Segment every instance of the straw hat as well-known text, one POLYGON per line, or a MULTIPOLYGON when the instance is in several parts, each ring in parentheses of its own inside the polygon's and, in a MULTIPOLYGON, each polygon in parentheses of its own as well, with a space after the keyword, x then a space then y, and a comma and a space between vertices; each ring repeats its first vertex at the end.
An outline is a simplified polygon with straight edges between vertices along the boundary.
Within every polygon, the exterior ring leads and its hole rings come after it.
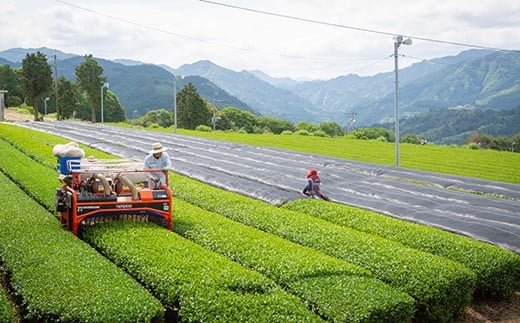
POLYGON ((167 150, 166 148, 162 147, 161 143, 153 143, 152 146, 152 150, 150 152, 151 154, 160 153, 161 153, 167 150))

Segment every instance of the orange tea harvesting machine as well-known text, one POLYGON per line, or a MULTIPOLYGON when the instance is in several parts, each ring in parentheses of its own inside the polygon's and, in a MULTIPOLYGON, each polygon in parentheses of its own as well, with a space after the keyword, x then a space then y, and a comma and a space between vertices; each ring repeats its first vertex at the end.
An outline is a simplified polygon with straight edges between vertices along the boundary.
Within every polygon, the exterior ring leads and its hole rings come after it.
POLYGON ((60 215, 61 224, 76 235, 80 234, 80 228, 85 225, 90 225, 119 219, 149 222, 153 222, 172 230, 172 192, 168 185, 168 172, 157 169, 144 169, 143 164, 129 160, 98 160, 91 158, 83 159, 79 157, 58 156, 58 163, 57 167, 60 172, 59 180, 63 185, 55 191, 55 206, 60 215), (164 173, 167 183, 161 184, 157 176, 160 173, 164 173))

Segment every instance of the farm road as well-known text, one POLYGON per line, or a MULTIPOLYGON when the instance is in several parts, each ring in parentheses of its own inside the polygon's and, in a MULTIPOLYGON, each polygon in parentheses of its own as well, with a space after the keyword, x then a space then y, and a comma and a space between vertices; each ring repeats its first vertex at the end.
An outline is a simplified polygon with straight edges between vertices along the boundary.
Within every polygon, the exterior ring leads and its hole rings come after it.
POLYGON ((385 166, 323 156, 246 145, 180 135, 166 134, 82 122, 58 121, 54 122, 25 122, 18 125, 54 134, 124 158, 143 160, 154 142, 161 142, 168 150, 175 172, 206 183, 277 205, 289 200, 302 198, 301 191, 305 183, 305 176, 309 168, 315 168, 319 170, 325 192, 334 202, 347 204, 468 236, 500 246, 520 253, 520 185, 385 166), (492 198, 491 195, 499 195, 506 198, 492 198), (477 192, 485 194, 473 194, 468 192, 477 192))

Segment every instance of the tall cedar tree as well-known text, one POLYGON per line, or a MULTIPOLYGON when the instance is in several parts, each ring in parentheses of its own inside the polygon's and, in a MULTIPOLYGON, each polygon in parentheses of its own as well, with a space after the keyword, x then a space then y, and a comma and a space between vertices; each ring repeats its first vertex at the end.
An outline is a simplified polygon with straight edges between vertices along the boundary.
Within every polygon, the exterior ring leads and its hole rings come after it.
POLYGON ((38 121, 39 107, 39 98, 41 94, 49 90, 53 80, 52 77, 51 66, 47 63, 47 59, 45 55, 38 51, 38 52, 26 55, 22 62, 22 76, 21 81, 22 91, 24 95, 32 100, 34 112, 34 121, 38 121))
POLYGON ((102 85, 106 82, 106 78, 101 76, 103 73, 103 68, 93 58, 91 54, 84 56, 84 61, 76 67, 75 71, 77 82, 82 90, 86 92, 91 109, 91 119, 92 123, 96 123, 96 107, 99 103, 99 109, 100 111, 101 89, 102 85))
POLYGON ((204 125, 209 126, 212 115, 208 109, 204 100, 197 92, 195 86, 190 82, 184 86, 182 90, 177 95, 177 112, 178 126, 181 128, 194 130, 199 125, 204 125))

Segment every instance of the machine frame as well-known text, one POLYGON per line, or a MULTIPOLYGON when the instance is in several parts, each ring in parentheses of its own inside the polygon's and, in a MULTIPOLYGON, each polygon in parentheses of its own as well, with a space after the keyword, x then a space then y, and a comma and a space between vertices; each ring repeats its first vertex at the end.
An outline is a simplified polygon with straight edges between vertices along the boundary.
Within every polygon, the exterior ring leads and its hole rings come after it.
POLYGON ((82 226, 122 219, 146 222, 153 222, 172 230, 172 192, 168 185, 168 171, 157 169, 144 169, 141 163, 125 160, 85 160, 61 157, 58 162, 61 174, 59 179, 64 185, 56 190, 55 201, 56 209, 60 216, 60 223, 75 235, 80 235, 82 226), (158 184, 157 180, 153 181, 153 174, 164 173, 166 184, 158 184), (129 179, 133 177, 141 179, 135 182, 129 179))

